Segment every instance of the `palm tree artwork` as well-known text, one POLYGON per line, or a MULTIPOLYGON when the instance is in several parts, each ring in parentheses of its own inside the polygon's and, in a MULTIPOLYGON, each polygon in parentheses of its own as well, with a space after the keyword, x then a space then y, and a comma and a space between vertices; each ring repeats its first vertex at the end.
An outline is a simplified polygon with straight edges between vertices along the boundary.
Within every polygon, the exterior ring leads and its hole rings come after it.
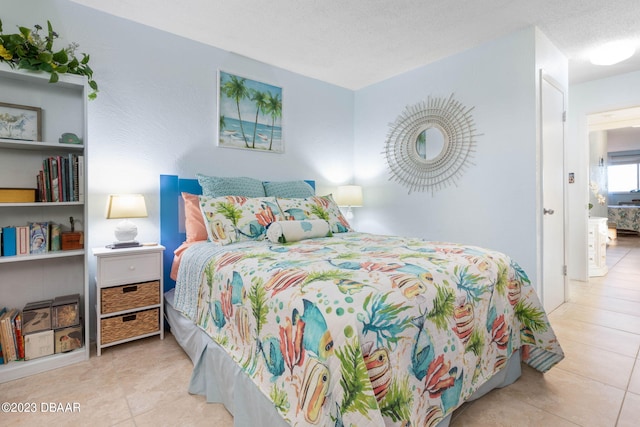
POLYGON ((218 145, 222 147, 248 149, 259 151, 274 152, 284 152, 282 134, 282 88, 222 71, 219 71, 219 78, 218 145))

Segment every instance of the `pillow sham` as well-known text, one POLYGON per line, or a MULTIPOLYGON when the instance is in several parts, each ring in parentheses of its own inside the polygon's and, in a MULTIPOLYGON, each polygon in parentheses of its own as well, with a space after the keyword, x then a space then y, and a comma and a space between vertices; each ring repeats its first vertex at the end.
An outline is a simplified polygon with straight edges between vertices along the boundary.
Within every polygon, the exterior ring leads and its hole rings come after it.
POLYGON ((332 233, 338 233, 351 231, 353 230, 335 202, 331 194, 324 196, 317 196, 306 198, 276 198, 283 216, 287 220, 303 220, 322 219, 328 222, 332 233))
POLYGON ((219 177, 203 175, 198 173, 196 176, 203 191, 203 195, 209 197, 235 196, 254 197, 263 197, 266 195, 261 181, 253 178, 245 177, 219 177))
POLYGON ((208 237, 207 231, 200 206, 199 196, 193 194, 181 192, 184 203, 185 226, 186 236, 186 243, 190 243, 200 241, 206 241, 208 237))
POLYGON ((267 226, 274 222, 284 219, 275 198, 269 197, 250 198, 242 196, 227 196, 215 198, 200 196, 199 201, 209 240, 219 245, 225 245, 239 241, 254 240, 264 240, 267 226))
POLYGON ((271 223, 267 230, 266 235, 269 240, 274 243, 286 243, 298 241, 306 239, 321 237, 329 237, 331 233, 328 222, 324 220, 303 220, 301 221, 278 221, 271 223))
POLYGON ((263 184, 266 196, 289 198, 303 198, 312 197, 315 195, 315 191, 310 184, 302 180, 295 180, 297 181, 263 182, 263 184))

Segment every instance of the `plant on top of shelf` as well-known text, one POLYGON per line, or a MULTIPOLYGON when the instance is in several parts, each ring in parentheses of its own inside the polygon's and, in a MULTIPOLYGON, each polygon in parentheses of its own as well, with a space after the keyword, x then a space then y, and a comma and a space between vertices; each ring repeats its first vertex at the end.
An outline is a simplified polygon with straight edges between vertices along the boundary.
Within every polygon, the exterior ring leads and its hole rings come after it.
POLYGON ((59 80, 59 74, 67 73, 86 76, 92 92, 87 96, 92 100, 97 97, 98 87, 97 83, 93 78, 93 71, 88 65, 90 58, 89 54, 82 53, 82 59, 78 60, 75 55, 75 51, 80 46, 76 43, 71 43, 68 47, 55 51, 53 45, 54 41, 59 35, 53 31, 51 23, 47 20, 48 30, 47 35, 43 36, 38 33, 43 28, 39 25, 35 25, 33 31, 25 27, 19 26, 19 34, 2 34, 2 23, 0 19, 0 62, 6 62, 13 68, 20 68, 30 70, 38 70, 50 73, 49 82, 54 83, 59 80))

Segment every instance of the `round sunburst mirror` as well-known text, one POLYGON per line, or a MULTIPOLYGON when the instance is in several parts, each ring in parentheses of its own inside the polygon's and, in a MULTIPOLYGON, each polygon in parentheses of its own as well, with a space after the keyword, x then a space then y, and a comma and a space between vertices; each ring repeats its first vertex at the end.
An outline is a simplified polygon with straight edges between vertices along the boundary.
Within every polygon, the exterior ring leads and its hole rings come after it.
POLYGON ((449 98, 432 98, 406 108, 390 126, 390 130, 385 145, 385 155, 393 178, 409 188, 409 194, 413 191, 435 191, 455 183, 467 167, 474 152, 477 135, 473 118, 470 113, 473 108, 466 108, 451 95, 449 98))

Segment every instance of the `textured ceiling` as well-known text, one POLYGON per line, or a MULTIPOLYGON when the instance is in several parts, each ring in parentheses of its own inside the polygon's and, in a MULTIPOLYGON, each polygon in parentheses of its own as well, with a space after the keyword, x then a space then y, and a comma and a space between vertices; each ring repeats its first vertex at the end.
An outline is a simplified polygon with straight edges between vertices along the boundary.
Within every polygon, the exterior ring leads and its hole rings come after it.
POLYGON ((587 58, 590 49, 602 43, 622 39, 633 41, 640 50, 640 0, 411 0, 110 0, 71 0, 80 4, 248 57, 310 77, 355 90, 468 49, 535 24, 569 59, 569 77, 571 84, 633 71, 640 70, 640 53, 620 64, 608 67, 590 65, 587 58))

